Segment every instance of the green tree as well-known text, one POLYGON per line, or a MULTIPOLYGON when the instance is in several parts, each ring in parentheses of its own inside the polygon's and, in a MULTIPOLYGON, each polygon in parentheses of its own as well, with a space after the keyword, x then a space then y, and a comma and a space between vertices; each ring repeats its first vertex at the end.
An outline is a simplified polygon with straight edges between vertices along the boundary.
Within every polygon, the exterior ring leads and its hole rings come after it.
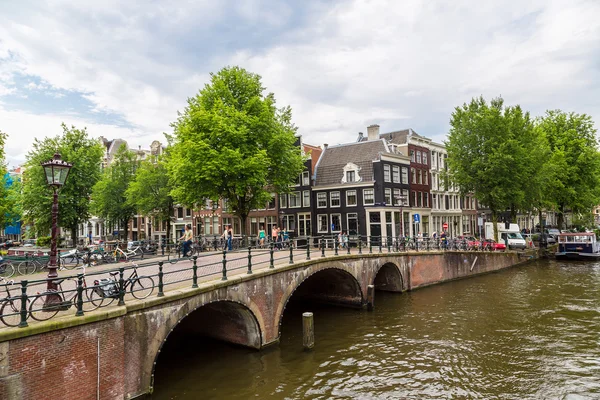
POLYGON ((137 170, 134 178, 126 192, 127 200, 129 204, 133 204, 140 213, 150 216, 157 221, 166 222, 167 228, 167 237, 170 238, 170 220, 174 207, 174 202, 170 193, 172 189, 167 172, 164 158, 157 158, 142 162, 137 170))
POLYGON ((5 159, 5 152, 4 148, 8 135, 0 130, 0 204, 0 229, 4 229, 8 226, 13 224, 20 220, 20 182, 17 181, 8 176, 5 159))
POLYGON ((69 128, 62 123, 63 135, 41 140, 34 139, 33 148, 27 155, 23 177, 22 192, 22 207, 25 222, 32 223, 35 231, 38 235, 47 235, 51 227, 52 190, 48 187, 44 171, 40 164, 52 158, 55 152, 59 152, 64 160, 73 164, 66 182, 59 192, 59 209, 58 222, 60 226, 71 230, 71 235, 75 243, 78 225, 90 218, 90 197, 92 188, 101 176, 101 163, 104 152, 102 145, 96 139, 90 138, 86 129, 69 128))
POLYGON ((127 190, 134 178, 137 165, 136 155, 128 149, 126 144, 122 144, 117 151, 112 162, 104 171, 100 180, 94 185, 91 198, 92 204, 92 209, 95 214, 105 219, 108 223, 119 227, 124 230, 124 237, 127 238, 128 234, 128 222, 136 213, 136 205, 127 201, 127 190))
POLYGON ((590 116, 584 114, 568 113, 558 110, 547 111, 544 116, 538 119, 538 126, 544 133, 548 141, 551 154, 550 163, 554 172, 552 181, 548 188, 548 199, 557 206, 559 230, 563 227, 565 210, 570 210, 574 213, 588 213, 591 208, 600 202, 600 157, 594 124, 590 116))
POLYGON ((196 96, 189 99, 187 107, 174 124, 173 146, 167 167, 174 186, 172 194, 177 203, 193 205, 207 198, 215 200, 225 198, 234 214, 242 220, 242 234, 246 229, 246 220, 250 210, 262 207, 270 198, 270 193, 286 192, 303 169, 303 157, 299 147, 295 146, 296 127, 291 123, 291 107, 277 109, 274 94, 264 95, 260 76, 238 67, 228 67, 211 76, 211 81, 196 96))

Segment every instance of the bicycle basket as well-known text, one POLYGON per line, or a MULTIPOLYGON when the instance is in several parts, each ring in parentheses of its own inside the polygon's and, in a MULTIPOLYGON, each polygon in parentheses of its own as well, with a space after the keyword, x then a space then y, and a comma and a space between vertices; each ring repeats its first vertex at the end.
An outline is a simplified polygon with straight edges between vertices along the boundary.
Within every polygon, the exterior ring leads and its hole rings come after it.
POLYGON ((110 279, 106 278, 102 278, 102 279, 94 281, 94 286, 98 286, 98 290, 99 290, 103 297, 118 297, 119 293, 118 287, 114 281, 110 279))

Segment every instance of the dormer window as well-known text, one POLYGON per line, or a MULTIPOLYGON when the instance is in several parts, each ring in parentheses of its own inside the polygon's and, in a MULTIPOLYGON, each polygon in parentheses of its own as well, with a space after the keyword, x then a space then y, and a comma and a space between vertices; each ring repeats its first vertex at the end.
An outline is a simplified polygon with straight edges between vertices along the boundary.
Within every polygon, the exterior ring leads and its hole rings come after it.
POLYGON ((348 163, 343 169, 343 174, 342 178, 341 183, 349 183, 360 182, 363 180, 362 179, 359 174, 361 168, 356 165, 357 164, 352 163, 348 163))

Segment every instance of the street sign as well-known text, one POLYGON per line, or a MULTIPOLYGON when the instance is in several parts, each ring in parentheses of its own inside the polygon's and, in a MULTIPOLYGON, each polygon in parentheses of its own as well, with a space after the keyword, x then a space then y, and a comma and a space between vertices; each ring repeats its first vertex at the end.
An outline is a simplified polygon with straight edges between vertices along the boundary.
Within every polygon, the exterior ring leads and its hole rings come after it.
POLYGON ((482 217, 478 217, 478 226, 483 226, 483 219, 482 217))
POLYGON ((420 223, 420 215, 418 214, 414 214, 413 217, 413 221, 416 223, 420 223))
POLYGON ((444 230, 447 230, 448 228, 448 223, 444 222, 443 225, 442 224, 444 230))

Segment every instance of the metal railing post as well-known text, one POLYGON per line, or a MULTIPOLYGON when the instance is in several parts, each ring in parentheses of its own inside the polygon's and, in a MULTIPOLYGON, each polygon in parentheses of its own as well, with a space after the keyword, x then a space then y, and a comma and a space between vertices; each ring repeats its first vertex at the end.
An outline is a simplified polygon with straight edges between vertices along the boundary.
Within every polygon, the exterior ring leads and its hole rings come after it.
POLYGON ((227 263, 226 255, 227 253, 224 249, 222 252, 223 257, 222 264, 223 264, 222 271, 222 279, 220 280, 227 280, 227 271, 226 267, 227 263))
POLYGON ((290 251, 289 260, 289 264, 293 264, 294 263, 293 256, 293 252, 294 246, 293 248, 293 243, 290 242, 290 248, 289 246, 290 251))
POLYGON ((358 254, 362 254, 362 240, 361 235, 358 235, 358 254))
POLYGON ((350 255, 351 253, 350 248, 350 244, 349 237, 347 241, 346 239, 347 254, 350 255))
POLYGON ((159 262, 159 269, 158 276, 159 280, 158 285, 158 295, 156 296, 160 297, 164 296, 164 290, 163 292, 164 287, 163 278, 163 261, 159 262))
POLYGON ((193 257, 193 264, 192 268, 193 272, 193 281, 192 288, 197 288, 198 286, 197 280, 198 276, 197 275, 197 258, 198 258, 195 254, 193 257))
POLYGON ((21 280, 21 295, 20 318, 20 322, 18 327, 22 328, 28 326, 27 319, 28 315, 27 306, 28 299, 27 290, 28 280, 21 280))
POLYGON ((311 258, 310 256, 311 238, 307 238, 307 249, 306 260, 310 260, 311 258))
POLYGON ((387 252, 390 253, 391 251, 391 245, 390 238, 386 236, 386 240, 387 252))
POLYGON ((325 257, 325 240, 323 235, 322 235, 320 240, 321 250, 321 257, 325 257))
POLYGON ((370 236, 369 238, 368 236, 369 244, 369 254, 372 254, 373 250, 372 252, 372 236, 370 236))
POLYGON ((382 253, 382 236, 379 236, 378 245, 379 253, 382 253))
POLYGON ((337 256, 338 254, 338 248, 339 244, 337 236, 336 236, 334 240, 334 255, 337 256))
POLYGON ((251 252, 252 248, 251 246, 248 246, 248 266, 247 274, 252 274, 252 256, 251 252))
POLYGON ((415 249, 417 253, 419 250, 419 242, 418 238, 414 238, 415 245, 415 249))
POLYGON ((125 304, 124 299, 125 290, 124 271, 124 267, 120 267, 119 270, 119 299, 118 304, 119 306, 123 306, 125 304))
POLYGON ((75 315, 78 316, 82 316, 84 315, 83 308, 83 274, 78 274, 77 277, 77 303, 76 301, 77 310, 75 315))
POLYGON ((274 268, 274 247, 272 241, 269 246, 270 258, 270 264, 269 268, 274 268))

